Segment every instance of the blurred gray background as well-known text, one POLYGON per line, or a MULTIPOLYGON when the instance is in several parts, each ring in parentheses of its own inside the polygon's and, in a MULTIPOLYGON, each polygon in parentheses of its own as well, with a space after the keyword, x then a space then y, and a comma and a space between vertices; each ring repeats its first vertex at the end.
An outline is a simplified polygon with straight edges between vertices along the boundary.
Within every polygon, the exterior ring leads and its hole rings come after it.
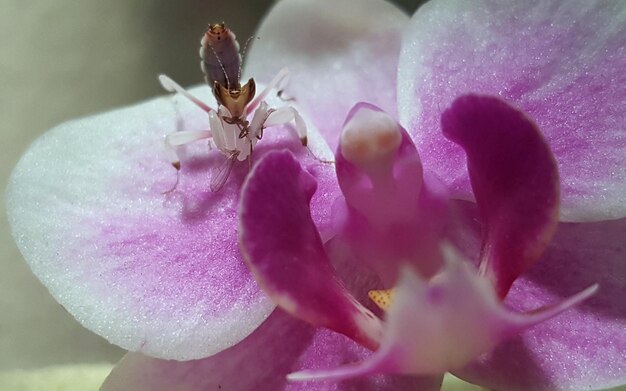
MULTIPOLYGON (((252 35, 260 19, 273 2, 269 0, 245 1, 188 0, 184 1, 113 0, 99 1, 0 0, 0 188, 4 191, 10 172, 22 153, 34 139, 53 126, 69 119, 111 109, 164 93, 157 82, 156 75, 165 72, 184 86, 203 82, 197 56, 200 38, 209 22, 225 21, 242 41, 252 35)), ((18 368, 32 368, 69 363, 116 362, 124 352, 79 326, 49 295, 46 290, 31 274, 11 238, 3 200, 0 204, 0 371, 18 368)), ((397 2, 411 14, 417 7, 419 0, 397 2)))

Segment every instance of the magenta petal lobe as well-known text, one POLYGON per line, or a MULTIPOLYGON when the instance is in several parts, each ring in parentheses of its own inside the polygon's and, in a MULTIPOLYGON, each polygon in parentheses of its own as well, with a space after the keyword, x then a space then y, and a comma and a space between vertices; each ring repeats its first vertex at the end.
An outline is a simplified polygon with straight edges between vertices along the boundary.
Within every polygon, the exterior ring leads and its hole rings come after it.
POLYGON ((549 148, 538 129, 527 117, 498 98, 482 96, 468 95, 459 98, 443 113, 441 123, 444 135, 464 148, 467 155, 467 164, 473 191, 481 214, 484 234, 481 264, 481 272, 486 273, 493 281, 500 296, 504 297, 515 279, 539 258, 555 230, 558 218, 559 194, 559 179, 555 161, 549 148))
POLYGON ((327 327, 342 333, 372 349, 377 347, 381 332, 381 322, 348 292, 338 277, 326 254, 320 236, 312 219, 309 204, 317 186, 315 178, 302 168, 291 152, 271 152, 257 164, 244 188, 240 207, 241 225, 240 240, 245 259, 262 287, 279 306, 291 314, 314 325, 327 327))

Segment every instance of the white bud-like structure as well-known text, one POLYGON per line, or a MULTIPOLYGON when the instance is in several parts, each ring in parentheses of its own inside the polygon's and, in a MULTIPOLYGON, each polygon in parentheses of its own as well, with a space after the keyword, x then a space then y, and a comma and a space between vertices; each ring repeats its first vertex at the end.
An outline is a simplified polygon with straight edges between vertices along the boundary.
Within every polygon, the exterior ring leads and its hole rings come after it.
POLYGON ((401 144, 402 138, 397 122, 387 114, 385 112, 373 110, 368 108, 360 108, 354 115, 345 125, 341 135, 341 151, 343 156, 352 163, 358 166, 366 166, 375 162, 379 164, 383 161, 391 159, 401 144))

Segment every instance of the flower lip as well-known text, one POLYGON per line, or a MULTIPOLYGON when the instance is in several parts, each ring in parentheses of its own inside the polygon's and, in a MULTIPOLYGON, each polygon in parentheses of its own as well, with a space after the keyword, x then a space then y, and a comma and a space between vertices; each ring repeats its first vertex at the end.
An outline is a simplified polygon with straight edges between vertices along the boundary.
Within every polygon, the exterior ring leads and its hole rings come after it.
POLYGON ((501 342, 526 329, 551 318, 589 298, 598 290, 595 284, 557 304, 526 313, 513 312, 501 303, 490 281, 477 274, 473 267, 447 243, 441 247, 446 261, 442 271, 429 280, 425 280, 409 266, 403 268, 391 307, 388 312, 384 338, 379 349, 365 361, 327 370, 310 370, 289 374, 288 379, 301 381, 312 380, 343 380, 359 376, 379 374, 394 374, 417 375, 438 374, 464 366, 480 354, 488 351, 501 342))

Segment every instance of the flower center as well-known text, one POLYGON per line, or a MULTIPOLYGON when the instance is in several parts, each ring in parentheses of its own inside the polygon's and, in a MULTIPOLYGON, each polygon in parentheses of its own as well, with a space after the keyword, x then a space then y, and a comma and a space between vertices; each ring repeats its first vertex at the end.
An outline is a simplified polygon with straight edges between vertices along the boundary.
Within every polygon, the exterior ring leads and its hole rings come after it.
POLYGON ((368 292, 368 296, 381 310, 387 311, 393 303, 394 293, 393 289, 388 289, 386 290, 371 290, 368 292))

